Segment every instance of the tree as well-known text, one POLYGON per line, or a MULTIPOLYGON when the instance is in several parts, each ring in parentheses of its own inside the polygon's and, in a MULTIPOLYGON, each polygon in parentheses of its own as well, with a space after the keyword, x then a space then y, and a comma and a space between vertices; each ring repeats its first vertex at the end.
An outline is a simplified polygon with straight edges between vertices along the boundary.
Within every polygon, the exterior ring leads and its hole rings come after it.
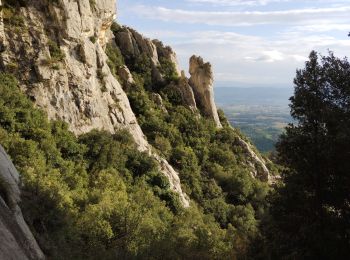
POLYGON ((350 245, 350 104, 350 64, 346 58, 342 59, 336 58, 330 51, 329 56, 321 57, 314 50, 310 55, 304 69, 297 71, 294 81, 295 87, 294 95, 291 99, 291 114, 297 123, 289 125, 277 144, 278 158, 280 162, 285 168, 283 175, 284 185, 280 187, 272 200, 272 205, 273 228, 271 228, 274 257, 278 258, 307 259, 346 259, 350 245))

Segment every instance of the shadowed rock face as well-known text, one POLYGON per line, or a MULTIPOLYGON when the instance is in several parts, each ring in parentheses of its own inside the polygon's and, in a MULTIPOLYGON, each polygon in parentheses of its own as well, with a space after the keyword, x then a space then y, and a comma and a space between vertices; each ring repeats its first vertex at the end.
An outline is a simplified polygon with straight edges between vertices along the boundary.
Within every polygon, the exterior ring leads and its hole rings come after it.
POLYGON ((201 57, 193 56, 190 59, 189 72, 191 76, 189 80, 189 83, 193 89, 194 94, 196 101, 198 109, 206 116, 212 118, 216 124, 217 127, 221 128, 222 126, 219 119, 216 106, 214 101, 213 82, 213 74, 212 69, 210 63, 205 63, 201 57))
POLYGON ((20 202, 19 175, 13 164, 0 144, 0 259, 43 259, 45 258, 34 237, 24 220, 19 204, 20 202))

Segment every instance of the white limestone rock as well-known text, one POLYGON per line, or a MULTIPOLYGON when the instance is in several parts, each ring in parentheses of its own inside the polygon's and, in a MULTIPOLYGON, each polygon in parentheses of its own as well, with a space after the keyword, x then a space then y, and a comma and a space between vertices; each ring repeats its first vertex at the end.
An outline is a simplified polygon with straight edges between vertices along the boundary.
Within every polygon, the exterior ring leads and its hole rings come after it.
MULTIPOLYGON (((130 106, 129 101, 119 82, 112 74, 107 64, 108 59, 104 49, 112 36, 110 27, 115 17, 116 0, 99 0, 92 6, 93 1, 85 0, 59 0, 57 4, 52 4, 47 9, 46 1, 29 1, 26 8, 20 8, 28 29, 15 37, 11 37, 10 28, 4 28, 0 35, 6 42, 6 51, 1 53, 0 64, 17 63, 21 71, 19 78, 22 90, 34 99, 37 106, 43 108, 51 119, 60 119, 68 123, 71 131, 78 135, 88 132, 94 129, 106 130, 112 133, 121 129, 126 129, 133 137, 140 151, 146 151, 162 163, 161 170, 169 179, 172 188, 179 193, 185 206, 189 204, 188 198, 182 191, 178 174, 167 161, 154 154, 143 133, 130 106), (52 61, 48 45, 49 40, 56 42, 65 57, 60 61, 52 61), (48 9, 49 13, 41 12, 48 9), (58 25, 53 28, 52 24, 58 25)), ((132 52, 143 52, 152 57, 154 75, 157 75, 158 58, 155 45, 149 40, 145 40, 134 31, 130 32, 125 41, 126 47, 132 52)))
POLYGON ((122 81, 128 85, 132 85, 134 82, 133 76, 132 75, 128 67, 124 65, 119 68, 118 69, 118 75, 121 79, 122 81))
POLYGON ((197 107, 204 115, 209 117, 213 119, 217 127, 222 128, 217 111, 216 105, 214 101, 213 80, 213 74, 212 69, 210 63, 204 63, 203 58, 193 55, 190 60, 189 72, 191 76, 189 80, 189 83, 193 90, 196 101, 197 107))

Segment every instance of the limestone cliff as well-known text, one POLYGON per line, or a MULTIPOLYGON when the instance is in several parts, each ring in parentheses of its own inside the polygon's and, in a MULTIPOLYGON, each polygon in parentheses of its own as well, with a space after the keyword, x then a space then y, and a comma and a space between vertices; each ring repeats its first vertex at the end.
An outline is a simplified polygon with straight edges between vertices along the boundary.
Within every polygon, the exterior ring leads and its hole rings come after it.
MULTIPOLYGON (((173 82, 170 87, 176 89, 181 96, 184 103, 194 112, 197 108, 194 93, 192 88, 189 84, 189 80, 181 70, 178 63, 176 54, 171 47, 162 45, 164 44, 158 40, 151 40, 145 37, 136 31, 128 27, 121 27, 115 34, 115 44, 118 46, 130 67, 134 67, 135 63, 139 62, 141 56, 143 55, 151 61, 152 80, 157 84, 161 84, 164 80, 165 75, 162 71, 162 63, 165 61, 170 61, 174 66, 176 75, 179 79, 176 84, 173 82)), ((126 76, 127 74, 123 70, 119 75, 124 81, 129 77, 130 82, 130 76, 126 76)))
MULTIPOLYGON (((183 205, 188 206, 189 200, 182 190, 178 174, 166 160, 155 153, 147 141, 130 106, 122 85, 131 85, 135 82, 131 72, 132 66, 120 66, 116 73, 111 73, 106 52, 107 43, 118 46, 125 60, 134 64, 145 59, 150 61, 149 66, 153 82, 161 84, 167 81, 169 76, 163 67, 169 62, 174 66, 174 74, 177 80, 172 80, 168 87, 176 89, 180 94, 184 103, 192 110, 195 116, 199 116, 198 109, 203 116, 211 117, 218 128, 222 127, 214 100, 213 89, 213 73, 210 63, 205 63, 202 58, 194 56, 190 59, 189 71, 191 76, 189 79, 180 71, 175 52, 157 40, 150 40, 132 29, 127 27, 109 30, 115 18, 115 0, 92 1, 88 0, 35 0, 31 1, 23 1, 17 12, 8 11, 4 18, 1 12, 0 35, 0 69, 13 73, 19 78, 22 90, 35 101, 37 105, 45 110, 50 118, 67 121, 71 130, 78 135, 96 129, 103 129, 113 133, 115 130, 126 129, 131 133, 140 150, 149 152, 158 161, 160 169, 168 178, 172 189, 179 194, 183 205)), ((252 175, 265 181, 269 179, 269 173, 264 161, 251 147, 250 143, 240 140, 240 145, 247 154, 247 160, 252 169, 252 175)), ((154 97, 158 106, 163 107, 160 95, 154 97)))
POLYGON ((13 164, 0 144, 0 259, 44 259, 44 256, 33 235, 25 222, 19 205, 20 201, 20 186, 19 175, 13 164))
POLYGON ((214 79, 213 78, 213 74, 212 69, 210 63, 205 63, 201 57, 193 56, 190 59, 189 72, 191 76, 189 80, 189 83, 192 87, 195 94, 197 105, 203 114, 213 119, 219 129, 222 126, 220 122, 215 103, 214 99, 213 84, 214 79))
MULTIPOLYGON (((199 109, 205 115, 213 119, 219 129, 222 127, 218 114, 216 105, 214 100, 213 81, 213 73, 212 68, 210 63, 205 63, 202 58, 194 55, 190 58, 189 67, 189 72, 191 76, 189 80, 189 83, 193 90, 196 102, 199 109)), ((252 148, 252 145, 242 139, 238 138, 238 143, 246 155, 248 164, 251 168, 251 175, 255 178, 257 178, 263 181, 270 181, 270 174, 268 168, 266 167, 264 159, 257 154, 252 148)))
MULTIPOLYGON (((168 177, 172 189, 178 193, 184 205, 188 206, 189 202, 186 196, 182 191, 178 174, 165 159, 153 153, 132 111, 127 97, 117 79, 113 76, 107 63, 107 58, 104 48, 112 36, 110 27, 115 17, 115 0, 90 1, 86 0, 60 0, 54 1, 34 0, 23 3, 19 10, 19 14, 12 14, 5 23, 1 25, 0 36, 3 46, 0 61, 0 67, 4 70, 12 72, 20 79, 21 88, 34 100, 37 105, 45 110, 50 118, 63 120, 67 122, 74 133, 79 134, 86 133, 93 129, 102 129, 113 132, 117 129, 127 129, 132 135, 140 150, 149 151, 160 164, 160 170, 168 177), (20 23, 13 24, 11 20, 15 15, 21 17, 20 23)), ((150 48, 146 47, 140 51, 152 56, 156 51, 156 47, 150 42, 150 48)), ((154 69, 156 74, 157 61, 154 57, 154 69)))

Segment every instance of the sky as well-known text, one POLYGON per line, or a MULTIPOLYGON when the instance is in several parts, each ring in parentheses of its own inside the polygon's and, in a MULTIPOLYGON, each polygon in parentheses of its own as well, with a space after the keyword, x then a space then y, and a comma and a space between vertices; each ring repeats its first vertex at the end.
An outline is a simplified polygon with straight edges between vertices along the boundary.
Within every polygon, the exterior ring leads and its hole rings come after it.
POLYGON ((329 50, 334 52, 336 56, 341 57, 348 56, 350 51, 350 38, 348 34, 350 30, 350 0, 193 0, 118 0, 117 9, 117 19, 119 23, 134 28, 147 37, 159 39, 165 44, 171 46, 177 54, 180 65, 183 70, 188 71, 188 60, 193 54, 201 56, 212 64, 215 78, 215 87, 292 87, 296 69, 303 68, 311 49, 327 56, 329 50))

